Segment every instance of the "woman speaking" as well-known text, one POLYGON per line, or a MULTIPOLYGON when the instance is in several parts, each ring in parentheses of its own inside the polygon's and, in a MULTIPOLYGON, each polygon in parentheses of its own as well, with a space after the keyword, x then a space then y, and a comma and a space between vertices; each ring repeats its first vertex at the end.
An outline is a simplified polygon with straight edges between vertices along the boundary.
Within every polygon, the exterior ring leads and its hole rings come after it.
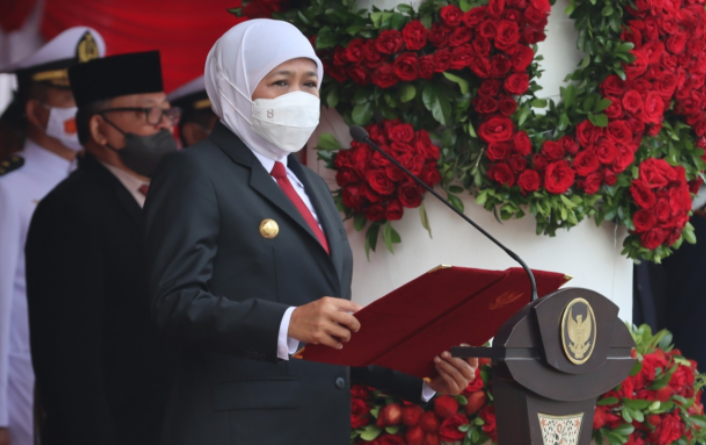
POLYGON ((426 386, 421 380, 381 368, 350 368, 289 359, 303 342, 342 348, 361 327, 353 313, 361 308, 351 300, 352 258, 344 227, 324 181, 289 155, 302 149, 319 122, 322 65, 307 38, 289 23, 265 19, 246 21, 232 28, 215 43, 207 58, 205 70, 206 89, 219 122, 208 139, 163 161, 152 181, 145 209, 145 246, 149 275, 152 317, 160 331, 181 346, 182 359, 165 423, 163 443, 172 445, 349 444, 350 380, 385 389, 415 403, 435 393, 459 393, 473 378, 476 366, 445 353, 434 359, 440 375, 426 386))

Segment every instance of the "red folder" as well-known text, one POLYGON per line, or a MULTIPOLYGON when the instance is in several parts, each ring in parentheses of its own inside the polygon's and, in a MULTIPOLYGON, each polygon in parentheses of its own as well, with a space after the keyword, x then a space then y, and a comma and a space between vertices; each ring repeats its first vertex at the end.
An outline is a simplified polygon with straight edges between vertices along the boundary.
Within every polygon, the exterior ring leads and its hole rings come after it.
MULTIPOLYGON (((439 266, 370 304, 355 314, 361 325, 360 331, 352 335, 352 339, 340 350, 321 345, 308 345, 297 353, 295 357, 318 362, 349 366, 361 366, 378 365, 422 378, 434 378, 437 374, 433 361, 434 357, 454 346, 464 343, 474 346, 481 346, 491 339, 502 324, 530 301, 531 295, 529 280, 523 268, 512 268, 502 271, 446 266, 439 266)), ((542 297, 556 290, 571 278, 561 273, 533 270, 536 280, 538 295, 542 297)))

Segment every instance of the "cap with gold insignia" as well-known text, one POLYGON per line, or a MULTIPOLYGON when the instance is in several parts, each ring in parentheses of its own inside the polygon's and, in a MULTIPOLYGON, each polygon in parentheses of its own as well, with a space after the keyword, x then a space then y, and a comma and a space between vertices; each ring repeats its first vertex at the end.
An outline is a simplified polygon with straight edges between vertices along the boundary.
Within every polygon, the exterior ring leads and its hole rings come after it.
POLYGON ((45 83, 56 87, 69 88, 69 82, 67 69, 71 66, 105 56, 105 43, 98 32, 88 27, 74 27, 66 30, 47 43, 34 53, 26 58, 1 70, 2 73, 13 73, 17 75, 20 97, 24 96, 30 84, 34 82, 45 83))
POLYGON ((211 108, 211 103, 206 91, 204 77, 201 76, 178 88, 167 96, 171 105, 182 109, 182 121, 186 115, 193 112, 211 108))
POLYGON ((14 155, 9 158, 0 162, 0 177, 6 174, 18 169, 23 166, 25 162, 24 158, 18 155, 14 155))

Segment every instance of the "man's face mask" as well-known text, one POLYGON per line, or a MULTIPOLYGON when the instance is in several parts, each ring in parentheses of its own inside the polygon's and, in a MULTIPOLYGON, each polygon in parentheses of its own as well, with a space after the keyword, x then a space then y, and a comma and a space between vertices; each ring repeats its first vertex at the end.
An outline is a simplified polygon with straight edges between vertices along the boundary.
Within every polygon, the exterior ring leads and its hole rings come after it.
POLYGON ((42 103, 42 106, 49 110, 49 117, 46 130, 45 131, 47 135, 60 141, 66 147, 75 151, 80 151, 82 147, 78 139, 75 117, 77 111, 77 107, 73 107, 63 108, 55 107, 42 103))

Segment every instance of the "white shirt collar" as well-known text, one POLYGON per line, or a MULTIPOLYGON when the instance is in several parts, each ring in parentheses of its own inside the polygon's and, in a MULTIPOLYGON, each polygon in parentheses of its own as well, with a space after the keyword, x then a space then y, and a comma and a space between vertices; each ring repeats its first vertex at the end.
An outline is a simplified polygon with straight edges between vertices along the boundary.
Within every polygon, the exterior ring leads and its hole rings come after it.
POLYGON ((124 170, 99 160, 99 162, 104 166, 117 178, 136 200, 140 207, 143 207, 145 202, 145 196, 138 190, 144 185, 149 185, 149 181, 145 182, 124 170))
MULTIPOLYGON (((272 159, 262 155, 252 149, 250 150, 253 154, 260 162, 267 172, 270 174, 274 166, 276 161, 272 159)), ((303 189, 304 187, 300 180, 296 176, 288 167, 288 155, 278 160, 280 162, 285 166, 287 173, 288 179, 291 181, 296 181, 296 185, 297 185, 303 189)))
POLYGON ((76 169, 77 161, 75 160, 68 160, 40 146, 29 138, 26 138, 23 149, 21 154, 26 158, 31 158, 33 163, 35 163, 43 169, 53 169, 64 171, 68 174, 76 169))

